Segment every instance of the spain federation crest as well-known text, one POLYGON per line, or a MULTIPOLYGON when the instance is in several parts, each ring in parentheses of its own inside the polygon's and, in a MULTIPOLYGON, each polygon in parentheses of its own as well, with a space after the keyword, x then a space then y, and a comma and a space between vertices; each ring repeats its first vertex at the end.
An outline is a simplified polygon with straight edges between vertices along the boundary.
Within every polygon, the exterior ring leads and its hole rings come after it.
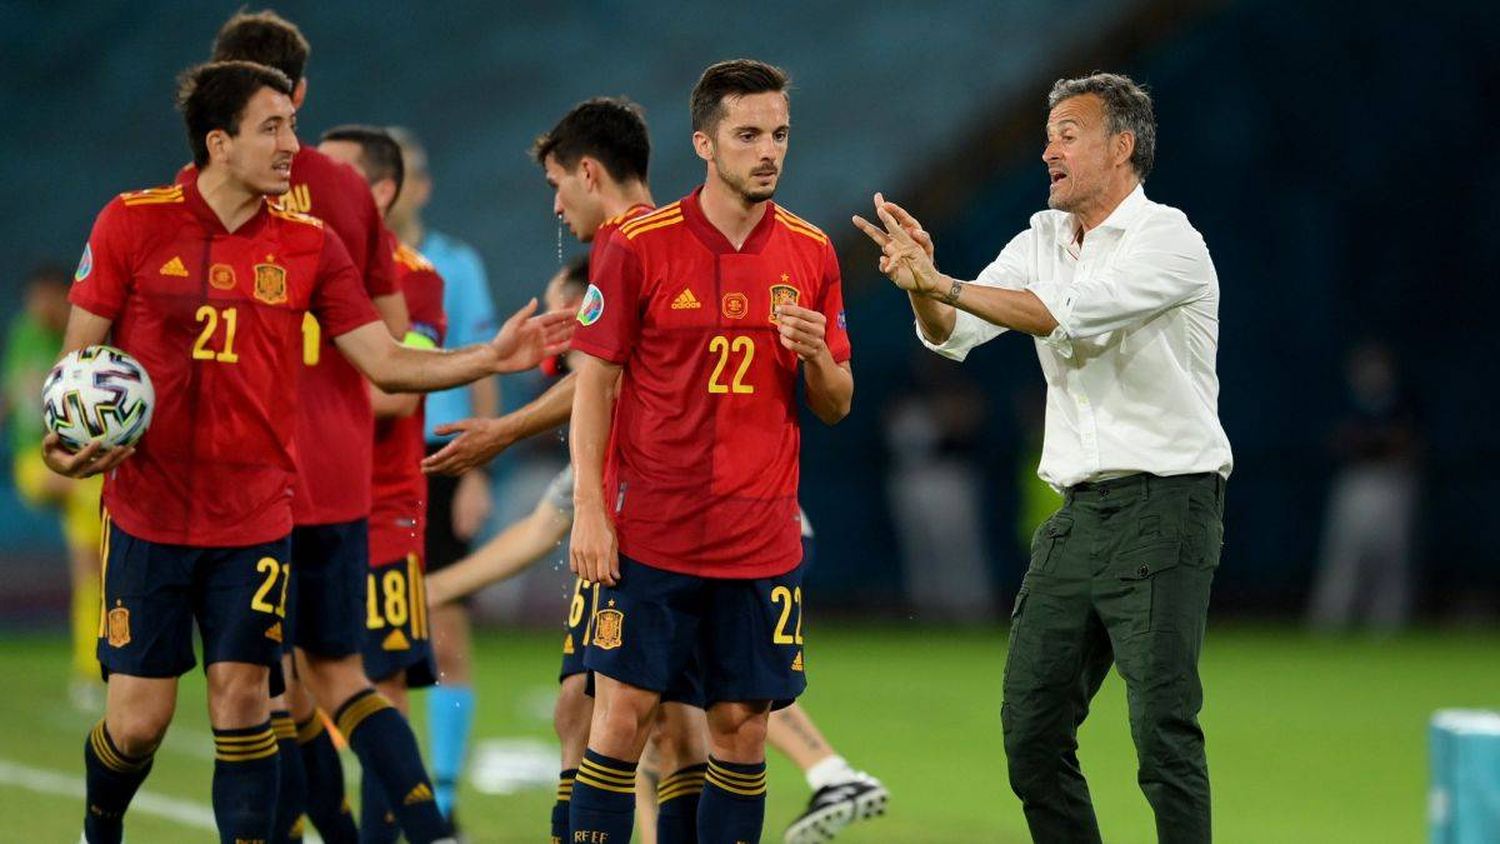
POLYGON ((267 263, 254 265, 255 275, 254 296, 257 300, 270 305, 284 304, 288 300, 286 278, 286 270, 278 265, 267 263))
POLYGON ((779 323, 775 310, 782 305, 798 305, 800 297, 800 291, 795 287, 789 284, 774 284, 770 288, 771 311, 769 317, 770 322, 779 323))
POLYGON ((107 642, 112 647, 118 648, 123 647, 131 641, 130 624, 130 611, 122 606, 117 606, 107 612, 107 642))
POLYGON ((610 608, 597 611, 594 620, 594 627, 593 644, 601 650, 611 650, 621 647, 624 615, 620 610, 610 608))

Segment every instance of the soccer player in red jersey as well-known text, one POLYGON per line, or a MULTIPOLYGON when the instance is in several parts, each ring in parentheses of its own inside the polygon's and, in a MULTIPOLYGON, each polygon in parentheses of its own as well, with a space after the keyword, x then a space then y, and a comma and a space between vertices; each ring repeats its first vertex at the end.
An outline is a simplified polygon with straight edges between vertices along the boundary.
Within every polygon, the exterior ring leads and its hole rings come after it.
POLYGON ((682 199, 624 224, 602 252, 579 316, 572 349, 585 353, 575 389, 571 442, 576 479, 571 564, 581 578, 604 584, 585 661, 598 684, 589 743, 572 792, 570 824, 575 840, 628 840, 634 811, 633 781, 651 719, 663 692, 697 655, 708 706, 710 758, 697 814, 697 837, 704 842, 758 841, 764 818, 766 721, 771 708, 788 705, 806 687, 801 642, 801 545, 797 501, 799 430, 795 396, 800 372, 810 409, 828 425, 847 415, 854 391, 837 260, 826 234, 771 202, 780 177, 790 130, 786 75, 757 60, 714 64, 704 72, 691 97, 694 149, 707 164, 705 185, 682 199))
MULTIPOLYGON (((337 350, 315 316, 304 318, 295 436, 298 473, 293 495, 292 577, 286 642, 294 646, 299 669, 288 672, 288 694, 273 712, 273 724, 285 750, 297 749, 306 766, 301 772, 288 766, 282 781, 277 830, 292 830, 305 810, 326 839, 338 844, 357 834, 344 797, 343 773, 333 746, 314 707, 313 698, 329 712, 337 711, 370 689, 359 660, 364 638, 364 600, 369 551, 374 423, 367 381, 337 350)), ((280 199, 281 206, 322 218, 350 249, 367 293, 396 339, 405 335, 408 318, 386 229, 367 182, 352 168, 308 144, 292 160, 292 186, 280 199)), ((294 82, 293 105, 300 110, 307 94, 306 66, 311 47, 296 25, 270 11, 236 13, 219 29, 213 59, 254 61, 281 70, 294 82)))
MULTIPOLYGON (((363 658, 364 672, 403 715, 409 715, 408 688, 434 686, 437 675, 427 621, 424 551, 427 481, 419 466, 425 452, 423 397, 415 394, 388 394, 371 385, 375 424, 372 509, 369 524, 369 564, 363 658)), ((404 174, 402 151, 396 140, 382 128, 350 125, 325 131, 319 149, 331 158, 348 164, 364 177, 383 216, 402 190, 404 174)), ((443 307, 443 281, 427 258, 390 236, 387 243, 398 269, 399 284, 411 321, 403 343, 419 348, 441 348, 447 327, 443 307)), ((400 832, 373 776, 364 778, 361 785, 361 843, 396 842, 400 832)))
MULTIPOLYGON (((492 343, 442 355, 395 344, 361 290, 360 279, 341 242, 319 221, 266 202, 287 189, 296 144, 291 81, 277 70, 242 61, 202 65, 185 73, 179 95, 197 172, 177 186, 121 194, 99 214, 76 275, 63 353, 110 340, 140 361, 152 377, 159 396, 153 424, 136 448, 105 452, 97 442, 71 454, 54 434, 44 440, 44 460, 57 473, 76 478, 105 472, 106 537, 99 659, 109 678, 105 716, 86 741, 86 841, 118 842, 128 804, 146 775, 175 708, 177 678, 193 666, 191 625, 199 623, 217 755, 212 793, 222 842, 270 839, 279 764, 268 710, 283 636, 294 464, 291 431, 280 421, 296 404, 294 383, 302 318, 310 311, 321 317, 343 353, 386 391, 427 391, 530 366, 566 339, 561 314, 526 319, 534 304, 512 318, 492 343)), ((349 740, 363 754, 385 754, 402 740, 399 716, 378 697, 366 697, 349 740)), ((411 782, 388 782, 398 802, 409 788, 427 787, 419 766, 411 782)), ((437 825, 413 840, 443 840, 447 831, 433 811, 437 825)))

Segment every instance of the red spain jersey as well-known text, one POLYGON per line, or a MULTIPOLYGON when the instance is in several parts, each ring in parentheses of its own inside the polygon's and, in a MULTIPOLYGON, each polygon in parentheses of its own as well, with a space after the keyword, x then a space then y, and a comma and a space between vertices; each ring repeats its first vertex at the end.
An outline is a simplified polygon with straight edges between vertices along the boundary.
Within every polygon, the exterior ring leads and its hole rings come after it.
POLYGON ((112 321, 112 342, 138 359, 150 374, 158 397, 152 424, 134 455, 106 478, 103 497, 113 519, 129 533, 154 542, 209 547, 243 546, 273 540, 290 533, 293 473, 292 420, 297 412, 295 382, 301 347, 299 334, 304 315, 312 311, 337 335, 378 320, 345 247, 319 220, 266 204, 235 232, 229 233, 198 193, 194 173, 175 186, 122 194, 98 215, 70 295, 72 304, 112 321))
MULTIPOLYGON (((303 324, 303 366, 298 383, 300 409, 296 422, 298 475, 293 504, 296 525, 341 523, 369 516, 372 502, 371 474, 374 423, 366 379, 333 345, 331 335, 310 316, 303 324)), ((355 262, 363 275, 364 288, 371 299, 398 291, 397 275, 385 229, 365 180, 350 166, 329 158, 311 146, 303 146, 294 158, 291 171, 292 187, 280 200, 284 206, 325 220, 359 255, 355 262)))
MULTIPOLYGON (((344 523, 370 515, 371 499, 368 470, 372 460, 373 421, 366 380, 339 352, 311 314, 303 324, 302 351, 303 369, 298 378, 300 409, 296 422, 298 475, 293 502, 296 525, 344 523)), ((290 190, 274 201, 286 210, 309 214, 324 221, 347 247, 369 298, 397 292, 397 270, 386 240, 388 235, 365 180, 350 166, 326 156, 313 146, 303 145, 292 159, 290 190)), ((190 164, 182 174, 194 172, 190 164)))
MULTIPOLYGON (((422 555, 425 538, 425 517, 428 483, 419 466, 425 452, 423 398, 412 416, 376 419, 374 431, 373 501, 371 510, 369 540, 371 567, 407 560, 408 554, 422 555)), ((446 319, 443 309, 443 281, 431 263, 416 250, 401 244, 392 235, 389 239, 411 321, 406 343, 427 348, 442 347, 446 331, 446 319)))
POLYGON ((837 259, 826 234, 770 202, 760 223, 738 251, 702 214, 697 192, 624 224, 610 239, 590 273, 593 282, 581 308, 572 348, 624 367, 605 471, 605 501, 613 508, 620 553, 657 568, 706 577, 757 578, 786 573, 801 560, 800 525, 797 506, 799 433, 796 399, 799 359, 781 345, 772 308, 785 302, 820 311, 827 317, 827 344, 838 363, 850 359, 837 259))

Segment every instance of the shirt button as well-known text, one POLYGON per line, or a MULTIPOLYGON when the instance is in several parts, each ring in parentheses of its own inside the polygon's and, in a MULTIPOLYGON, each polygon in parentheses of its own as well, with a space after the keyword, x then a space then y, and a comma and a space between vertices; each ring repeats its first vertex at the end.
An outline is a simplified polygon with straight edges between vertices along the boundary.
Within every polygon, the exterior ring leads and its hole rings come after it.
POLYGON ((1136 573, 1138 577, 1143 578, 1147 577, 1150 573, 1150 569, 1148 565, 1143 564, 1138 568, 1136 573))
POLYGON ((1100 492, 1101 497, 1109 497, 1109 490, 1107 487, 1101 489, 1100 492))

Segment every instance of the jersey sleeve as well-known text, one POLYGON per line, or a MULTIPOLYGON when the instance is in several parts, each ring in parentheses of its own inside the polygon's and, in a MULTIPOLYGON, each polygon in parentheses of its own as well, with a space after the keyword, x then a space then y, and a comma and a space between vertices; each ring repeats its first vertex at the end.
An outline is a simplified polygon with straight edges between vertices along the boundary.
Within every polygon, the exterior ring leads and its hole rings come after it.
POLYGON ((378 322, 380 318, 364 289, 358 271, 339 237, 330 229, 324 228, 325 235, 310 309, 326 331, 328 337, 337 337, 371 322, 378 322))
POLYGON ((440 347, 445 343, 446 321, 443 309, 443 280, 437 273, 429 270, 416 270, 407 275, 402 285, 410 317, 410 327, 408 333, 408 344, 415 339, 412 335, 420 336, 433 347, 440 347))
POLYGON ((847 323, 842 295, 841 274, 836 254, 831 246, 825 247, 825 259, 819 308, 826 320, 825 341, 836 363, 846 363, 853 355, 847 329, 847 323))
POLYGON ((363 193, 368 200, 363 209, 366 220, 367 241, 365 245, 366 255, 365 288, 371 298, 393 294, 401 290, 399 276, 392 253, 387 244, 396 240, 389 235, 367 190, 363 193))
POLYGON ((578 326, 573 336, 571 348, 615 364, 624 364, 638 337, 640 329, 640 298, 643 287, 643 272, 640 258, 626 240, 616 237, 604 248, 599 261, 590 264, 590 283, 577 316, 578 326))
POLYGON ((118 198, 105 207, 97 217, 74 277, 74 282, 69 297, 71 303, 99 316, 114 320, 121 314, 131 285, 130 219, 128 210, 118 198))

